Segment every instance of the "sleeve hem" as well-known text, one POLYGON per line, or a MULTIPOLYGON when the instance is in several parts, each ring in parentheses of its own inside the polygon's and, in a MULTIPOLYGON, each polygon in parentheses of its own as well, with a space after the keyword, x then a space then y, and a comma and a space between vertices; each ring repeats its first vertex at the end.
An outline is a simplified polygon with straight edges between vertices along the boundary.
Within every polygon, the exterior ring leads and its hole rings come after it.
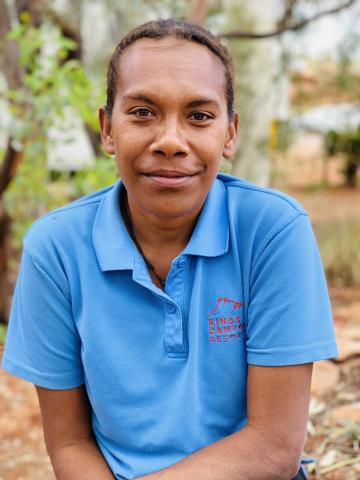
POLYGON ((338 354, 336 343, 332 343, 320 348, 315 349, 317 350, 309 349, 306 351, 296 351, 294 352, 286 351, 275 353, 270 351, 256 352, 248 352, 247 359, 247 363, 260 366, 281 366, 301 364, 328 359, 336 358, 338 354))
POLYGON ((83 377, 79 375, 62 375, 61 377, 55 378, 58 375, 47 374, 43 374, 23 366, 18 365, 11 360, 4 356, 3 357, 1 367, 6 371, 11 374, 35 385, 45 388, 57 390, 74 388, 80 386, 85 383, 83 377))

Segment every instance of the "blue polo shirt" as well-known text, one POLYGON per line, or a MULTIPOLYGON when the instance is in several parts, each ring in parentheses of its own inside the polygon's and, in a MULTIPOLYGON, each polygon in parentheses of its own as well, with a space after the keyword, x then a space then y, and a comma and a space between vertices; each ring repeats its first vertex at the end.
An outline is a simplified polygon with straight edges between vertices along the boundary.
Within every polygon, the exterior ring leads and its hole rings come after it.
POLYGON ((247 365, 279 366, 305 363, 336 356, 337 352, 327 288, 317 246, 307 214, 295 200, 279 192, 258 187, 233 177, 219 174, 209 193, 191 238, 183 252, 173 260, 164 292, 153 284, 143 260, 124 226, 119 207, 121 182, 52 212, 34 223, 25 238, 20 271, 15 291, 7 340, 2 365, 6 370, 37 385, 52 389, 68 389, 85 384, 93 412, 93 428, 98 445, 117 479, 131 479, 167 467, 196 451, 242 428, 247 423, 246 406, 247 365))

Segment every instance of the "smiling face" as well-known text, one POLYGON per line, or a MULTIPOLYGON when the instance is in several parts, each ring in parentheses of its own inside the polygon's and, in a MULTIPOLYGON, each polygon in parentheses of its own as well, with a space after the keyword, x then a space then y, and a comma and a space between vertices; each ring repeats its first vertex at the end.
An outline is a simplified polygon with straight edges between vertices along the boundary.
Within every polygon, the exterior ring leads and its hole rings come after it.
POLYGON ((160 218, 191 217, 199 213, 218 171, 222 156, 229 158, 235 151, 237 117, 233 120, 228 119, 224 68, 220 60, 206 47, 195 42, 168 37, 160 40, 146 39, 138 40, 121 55, 114 107, 111 118, 107 117, 103 109, 99 110, 103 144, 106 151, 115 155, 119 171, 127 191, 130 210, 160 218))

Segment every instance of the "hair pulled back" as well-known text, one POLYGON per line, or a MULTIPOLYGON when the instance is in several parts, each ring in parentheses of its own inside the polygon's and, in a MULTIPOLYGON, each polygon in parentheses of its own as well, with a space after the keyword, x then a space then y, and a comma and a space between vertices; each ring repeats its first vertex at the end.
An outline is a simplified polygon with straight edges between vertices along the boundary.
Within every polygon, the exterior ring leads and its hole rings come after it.
POLYGON ((179 20, 167 19, 147 22, 137 27, 124 36, 120 42, 116 47, 110 61, 107 72, 107 99, 105 109, 107 116, 111 117, 115 100, 118 71, 120 64, 120 58, 124 50, 142 38, 159 39, 170 37, 196 42, 205 46, 220 59, 225 69, 226 89, 226 96, 228 117, 232 119, 234 114, 233 107, 234 98, 233 87, 233 66, 231 58, 226 48, 215 35, 206 29, 196 24, 179 20))

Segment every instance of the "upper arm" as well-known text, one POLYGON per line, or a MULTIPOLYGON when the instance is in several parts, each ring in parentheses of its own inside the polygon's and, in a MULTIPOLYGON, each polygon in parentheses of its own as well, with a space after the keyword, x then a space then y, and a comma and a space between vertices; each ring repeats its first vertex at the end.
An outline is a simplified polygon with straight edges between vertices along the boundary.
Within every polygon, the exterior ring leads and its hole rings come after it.
POLYGON ((314 234, 307 216, 300 214, 282 228, 277 227, 274 233, 264 239, 265 246, 254 260, 252 267, 247 314, 246 337, 247 360, 249 364, 268 366, 298 365, 336 356, 337 352, 331 309, 324 273, 314 234))
POLYGON ((81 354, 81 339, 73 315, 68 283, 59 263, 34 257, 24 248, 13 300, 2 366, 8 371, 34 384, 50 389, 71 389, 84 383, 84 375, 81 354))
POLYGON ((312 363, 287 366, 269 367, 249 365, 248 372, 247 398, 248 424, 262 433, 279 451, 288 450, 294 458, 300 458, 305 438, 308 414, 312 368, 312 363))
POLYGON ((60 447, 67 446, 77 442, 92 439, 91 414, 91 409, 84 385, 76 388, 64 390, 52 390, 36 386, 43 421, 44 435, 46 444, 50 455, 55 450, 60 447))

